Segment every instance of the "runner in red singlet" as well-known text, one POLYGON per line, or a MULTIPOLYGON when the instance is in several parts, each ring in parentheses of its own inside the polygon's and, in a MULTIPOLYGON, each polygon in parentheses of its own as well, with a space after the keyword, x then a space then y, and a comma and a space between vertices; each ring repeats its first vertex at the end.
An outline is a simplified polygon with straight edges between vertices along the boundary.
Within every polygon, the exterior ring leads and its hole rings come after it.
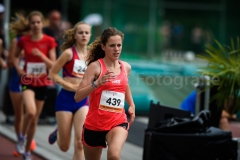
POLYGON ((25 105, 26 113, 24 119, 22 131, 23 137, 18 143, 16 148, 19 153, 23 154, 23 160, 31 160, 30 149, 31 142, 34 136, 36 129, 39 117, 43 107, 46 93, 47 86, 54 84, 52 81, 48 79, 48 71, 52 66, 56 58, 56 54, 55 49, 57 44, 53 38, 43 34, 42 31, 44 19, 42 13, 37 11, 34 11, 29 14, 28 19, 29 22, 31 35, 22 36, 17 43, 16 53, 15 55, 17 59, 23 50, 24 54, 25 62, 24 69, 21 69, 14 60, 14 65, 18 73, 21 77, 22 92, 24 107, 25 105))
POLYGON ((135 106, 132 97, 131 91, 128 82, 128 75, 130 74, 131 66, 126 62, 119 60, 119 58, 122 48, 122 43, 124 36, 119 30, 110 27, 104 30, 101 36, 94 41, 89 47, 89 53, 87 61, 88 63, 88 67, 76 93, 74 98, 78 102, 80 101, 89 95, 89 110, 84 125, 82 136, 85 156, 86 160, 100 160, 102 151, 102 148, 108 146, 107 159, 113 159, 120 160, 120 155, 123 145, 127 138, 129 126, 133 123, 135 116, 135 106), (130 115, 130 122, 128 123, 124 108, 124 103, 125 99, 129 106, 128 112, 130 115))

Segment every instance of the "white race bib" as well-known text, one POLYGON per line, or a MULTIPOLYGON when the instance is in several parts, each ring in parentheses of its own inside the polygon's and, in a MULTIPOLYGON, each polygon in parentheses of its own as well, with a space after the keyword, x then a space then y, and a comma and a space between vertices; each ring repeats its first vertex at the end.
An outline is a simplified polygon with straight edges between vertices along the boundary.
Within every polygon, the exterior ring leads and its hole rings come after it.
POLYGON ((47 74, 47 67, 45 63, 41 62, 31 62, 27 63, 27 69, 26 67, 27 74, 31 76, 36 77, 46 76, 47 74))
POLYGON ((83 77, 84 74, 87 68, 87 67, 84 61, 82 60, 75 59, 73 69, 72 74, 77 77, 83 77))
POLYGON ((102 91, 100 102, 99 109, 111 112, 120 113, 122 113, 124 106, 125 95, 124 93, 111 91, 103 90, 105 91, 102 91))

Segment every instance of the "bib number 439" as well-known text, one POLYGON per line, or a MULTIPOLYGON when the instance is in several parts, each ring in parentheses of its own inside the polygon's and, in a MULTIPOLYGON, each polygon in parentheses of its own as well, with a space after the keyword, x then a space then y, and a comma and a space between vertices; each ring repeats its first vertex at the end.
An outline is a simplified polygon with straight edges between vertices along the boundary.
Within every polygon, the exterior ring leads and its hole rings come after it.
POLYGON ((110 98, 105 102, 108 103, 109 105, 118 106, 119 106, 121 102, 121 99, 114 98, 110 98))
POLYGON ((100 102, 99 109, 106 111, 118 113, 122 113, 124 106, 124 101, 125 97, 124 93, 111 91, 108 91, 104 90, 106 91, 102 91, 100 102))

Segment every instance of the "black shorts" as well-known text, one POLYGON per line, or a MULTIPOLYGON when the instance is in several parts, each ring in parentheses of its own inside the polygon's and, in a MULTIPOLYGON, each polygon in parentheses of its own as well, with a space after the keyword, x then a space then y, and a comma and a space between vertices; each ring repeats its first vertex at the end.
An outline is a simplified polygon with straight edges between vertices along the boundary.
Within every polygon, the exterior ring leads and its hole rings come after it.
POLYGON ((35 99, 40 100, 44 100, 46 99, 47 87, 48 86, 36 87, 28 85, 22 85, 21 89, 22 87, 22 92, 24 92, 24 91, 29 89, 33 91, 35 94, 35 99))
MULTIPOLYGON (((109 131, 110 130, 106 131, 98 131, 90 130, 84 127, 83 126, 82 139, 83 143, 90 147, 96 147, 105 148, 107 147, 106 140, 106 136, 109 131)), ((128 130, 128 128, 129 124, 127 123, 123 123, 118 125, 115 127, 120 126, 124 128, 124 129, 128 130)))

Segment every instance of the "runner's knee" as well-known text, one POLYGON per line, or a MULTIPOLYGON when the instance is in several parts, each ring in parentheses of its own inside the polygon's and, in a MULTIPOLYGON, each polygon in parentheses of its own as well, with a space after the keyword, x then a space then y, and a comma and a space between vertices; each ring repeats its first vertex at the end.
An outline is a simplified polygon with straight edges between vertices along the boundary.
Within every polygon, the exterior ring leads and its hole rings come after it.
POLYGON ((108 159, 111 160, 120 160, 120 155, 119 155, 115 153, 112 153, 108 154, 108 159))
POLYGON ((80 140, 76 140, 75 143, 75 148, 78 150, 83 150, 83 144, 81 140, 80 138, 80 140))
POLYGON ((68 151, 69 147, 69 145, 64 144, 60 144, 59 147, 61 150, 61 151, 66 152, 68 151))

